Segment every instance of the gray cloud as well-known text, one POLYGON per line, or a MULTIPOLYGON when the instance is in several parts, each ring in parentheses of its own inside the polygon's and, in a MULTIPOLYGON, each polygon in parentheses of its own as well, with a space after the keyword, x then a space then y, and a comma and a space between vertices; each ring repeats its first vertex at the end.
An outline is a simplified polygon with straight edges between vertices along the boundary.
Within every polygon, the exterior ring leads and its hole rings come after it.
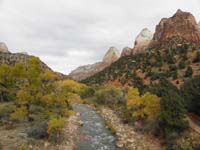
POLYGON ((69 73, 70 71, 78 66, 95 62, 101 59, 110 46, 116 46, 120 51, 123 47, 128 46, 133 47, 135 36, 145 27, 149 27, 153 32, 156 26, 162 17, 168 17, 175 13, 178 8, 188 11, 194 14, 197 20, 200 20, 199 12, 200 0, 172 0, 164 1, 156 0, 152 1, 146 0, 125 0, 127 1, 119 0, 51 0, 19 0, 15 1, 11 0, 0 0, 0 18, 1 22, 0 27, 0 41, 6 42, 11 51, 15 52, 26 51, 30 54, 37 55, 46 63, 55 70, 65 73, 69 73))

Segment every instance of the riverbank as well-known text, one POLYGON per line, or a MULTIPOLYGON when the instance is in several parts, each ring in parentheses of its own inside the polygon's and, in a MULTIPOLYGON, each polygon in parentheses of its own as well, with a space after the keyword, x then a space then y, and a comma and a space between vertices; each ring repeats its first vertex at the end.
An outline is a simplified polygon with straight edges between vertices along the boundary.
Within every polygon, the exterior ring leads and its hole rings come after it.
POLYGON ((149 136, 145 135, 142 134, 135 131, 134 132, 134 127, 123 123, 114 111, 109 108, 102 108, 101 110, 101 114, 104 119, 112 125, 112 127, 116 134, 117 142, 116 144, 119 150, 161 150, 161 147, 159 141, 155 139, 151 139, 149 136))

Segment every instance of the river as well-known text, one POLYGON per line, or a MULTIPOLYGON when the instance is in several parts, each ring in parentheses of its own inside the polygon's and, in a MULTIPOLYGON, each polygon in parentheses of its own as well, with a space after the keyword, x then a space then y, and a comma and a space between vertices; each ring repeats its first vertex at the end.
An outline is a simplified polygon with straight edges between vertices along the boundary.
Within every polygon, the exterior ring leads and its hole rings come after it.
POLYGON ((83 121, 84 125, 80 127, 80 137, 78 142, 77 145, 78 150, 116 150, 115 138, 110 131, 106 128, 105 123, 101 116, 98 114, 94 108, 86 105, 78 104, 74 104, 73 107, 74 111, 76 111, 80 113, 80 120, 83 121))

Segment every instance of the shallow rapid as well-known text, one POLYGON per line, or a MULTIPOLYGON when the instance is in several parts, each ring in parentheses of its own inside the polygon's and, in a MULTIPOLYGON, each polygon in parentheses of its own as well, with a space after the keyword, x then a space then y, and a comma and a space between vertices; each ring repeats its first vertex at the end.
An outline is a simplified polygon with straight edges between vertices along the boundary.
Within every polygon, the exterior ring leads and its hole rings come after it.
POLYGON ((72 106, 74 110, 80 113, 80 120, 83 121, 84 124, 83 125, 80 129, 80 135, 79 141, 77 144, 77 146, 78 150, 116 150, 115 142, 115 138, 107 128, 106 129, 105 123, 101 116, 97 113, 95 109, 86 105, 76 104, 72 106))

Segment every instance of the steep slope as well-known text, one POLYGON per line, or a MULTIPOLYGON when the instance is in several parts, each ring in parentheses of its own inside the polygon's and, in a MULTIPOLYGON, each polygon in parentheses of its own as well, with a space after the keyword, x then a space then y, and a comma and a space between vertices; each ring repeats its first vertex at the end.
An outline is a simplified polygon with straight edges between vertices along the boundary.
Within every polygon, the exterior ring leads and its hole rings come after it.
POLYGON ((147 85, 158 82, 160 78, 165 78, 171 81, 175 85, 179 87, 185 80, 194 76, 200 75, 200 42, 198 42, 200 34, 197 24, 193 16, 189 13, 178 10, 177 13, 168 19, 162 19, 160 23, 156 28, 156 31, 148 49, 146 53, 142 53, 123 57, 114 63, 109 67, 93 76, 83 81, 85 83, 90 84, 97 83, 102 84, 106 83, 111 82, 122 85, 129 85, 140 86, 147 85))
POLYGON ((87 78, 101 71, 110 65, 114 62, 119 59, 120 55, 119 51, 116 48, 112 47, 107 51, 107 52, 104 57, 102 61, 100 62, 98 62, 94 64, 89 65, 81 66, 74 70, 69 74, 69 77, 75 80, 79 81, 87 78))

